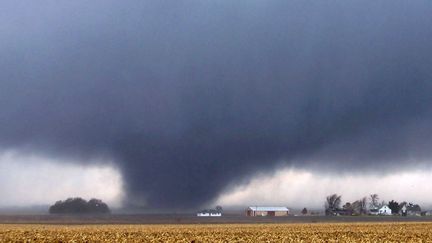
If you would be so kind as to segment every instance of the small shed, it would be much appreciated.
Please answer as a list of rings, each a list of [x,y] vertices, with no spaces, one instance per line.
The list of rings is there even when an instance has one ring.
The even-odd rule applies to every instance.
[[[251,206],[246,209],[246,215],[249,216],[285,216],[289,215],[289,209],[286,207],[267,207]]]
[[[379,209],[377,208],[373,208],[369,210],[369,214],[372,215],[378,215],[379,213]]]
[[[382,215],[392,215],[392,210],[386,205],[382,206],[379,210],[379,214]]]

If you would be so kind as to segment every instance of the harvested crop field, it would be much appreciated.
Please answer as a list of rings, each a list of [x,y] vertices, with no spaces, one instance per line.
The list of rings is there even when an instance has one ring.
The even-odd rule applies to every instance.
[[[428,242],[432,241],[432,223],[418,223],[326,223],[304,224],[245,224],[169,225],[32,225],[28,224],[0,225],[0,241],[5,242],[13,241],[20,242],[67,242],[71,241],[78,242],[118,241],[123,242]]]

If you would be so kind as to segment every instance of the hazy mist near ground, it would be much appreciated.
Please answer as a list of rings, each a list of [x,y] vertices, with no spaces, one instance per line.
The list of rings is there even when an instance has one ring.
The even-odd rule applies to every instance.
[[[264,174],[258,175],[247,184],[235,187],[221,194],[219,198],[213,204],[225,205],[231,208],[241,209],[247,206],[263,206],[267,205],[278,206],[286,206],[294,210],[298,213],[305,207],[316,212],[323,212],[326,196],[336,193],[342,196],[342,205],[348,202],[352,203],[364,197],[370,200],[370,194],[378,194],[380,203],[383,201],[387,203],[392,200],[399,202],[409,202],[420,205],[423,211],[432,210],[432,196],[427,193],[430,188],[430,179],[432,175],[432,168],[422,170],[404,171],[385,174],[363,174],[341,173],[337,174],[331,173],[321,173],[293,168],[289,169],[281,169],[273,175]]]
[[[35,155],[10,151],[0,154],[0,211],[27,212],[35,211],[40,212],[44,211],[48,213],[48,207],[59,200],[64,200],[70,197],[82,197],[88,200],[92,198],[101,198],[109,203],[111,207],[116,208],[121,207],[124,194],[123,181],[120,172],[107,161],[103,164],[99,161],[92,161],[93,163],[88,165],[76,163],[78,161],[52,159]]]

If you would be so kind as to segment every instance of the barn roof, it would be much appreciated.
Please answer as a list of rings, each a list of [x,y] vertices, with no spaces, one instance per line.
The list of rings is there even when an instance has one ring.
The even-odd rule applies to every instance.
[[[268,207],[252,206],[247,208],[250,210],[255,211],[288,211],[290,210],[286,207]]]

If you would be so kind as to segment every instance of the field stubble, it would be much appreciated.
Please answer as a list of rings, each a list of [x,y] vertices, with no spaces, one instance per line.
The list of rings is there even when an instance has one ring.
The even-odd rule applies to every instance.
[[[0,225],[0,242],[99,242],[103,241],[110,242],[432,242],[432,223],[323,223],[301,224],[211,224],[201,225],[197,224],[191,225],[48,225],[12,224]]]

